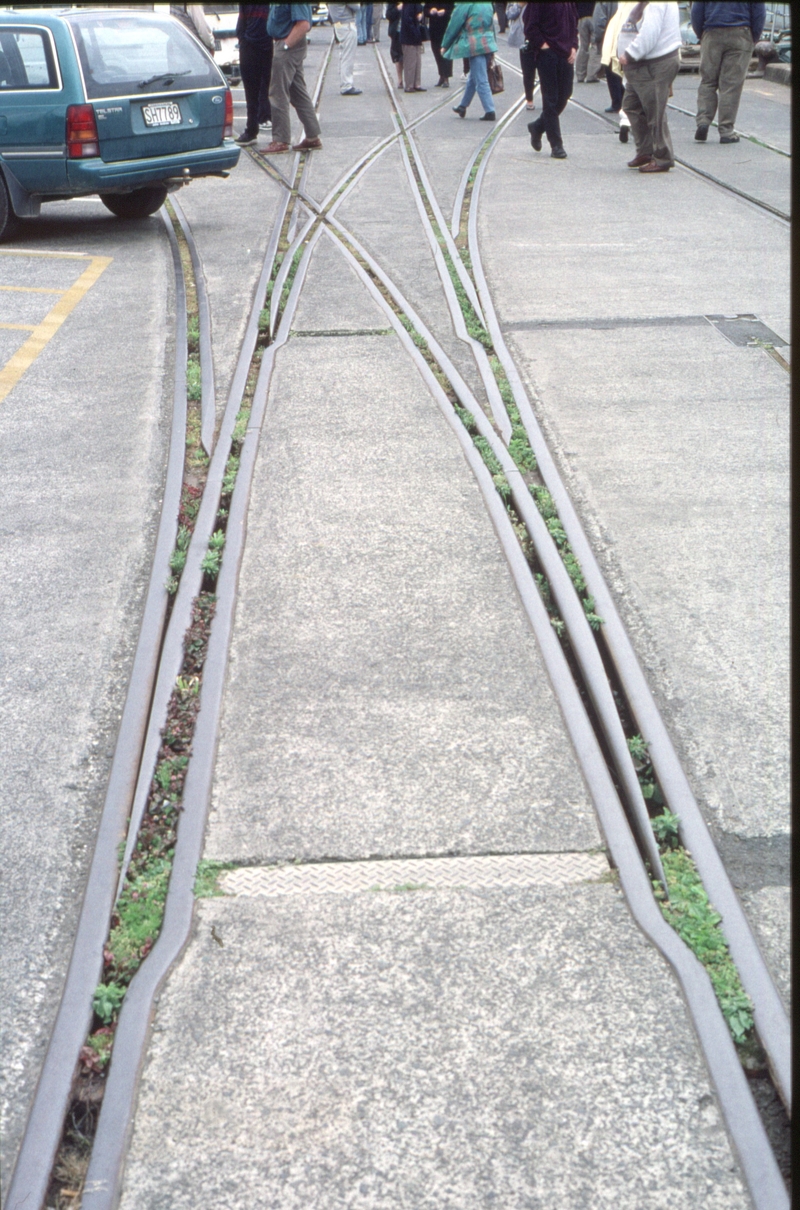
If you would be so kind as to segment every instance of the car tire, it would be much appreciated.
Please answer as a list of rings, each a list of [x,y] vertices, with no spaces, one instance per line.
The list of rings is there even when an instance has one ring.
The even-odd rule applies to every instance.
[[[16,218],[11,204],[9,194],[2,173],[0,173],[0,243],[10,236],[16,224]]]
[[[125,194],[100,194],[100,200],[117,217],[125,219],[138,219],[152,215],[162,206],[167,196],[167,191],[166,187],[160,185],[141,188]]]

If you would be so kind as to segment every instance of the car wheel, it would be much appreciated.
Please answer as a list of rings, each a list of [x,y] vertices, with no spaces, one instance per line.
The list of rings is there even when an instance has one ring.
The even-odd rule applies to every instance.
[[[163,204],[167,195],[166,187],[159,185],[142,188],[123,194],[100,194],[100,199],[109,210],[118,217],[125,219],[137,219],[146,217],[155,213]]]
[[[16,219],[10,201],[8,191],[1,172],[0,175],[0,243],[11,234],[15,225]]]

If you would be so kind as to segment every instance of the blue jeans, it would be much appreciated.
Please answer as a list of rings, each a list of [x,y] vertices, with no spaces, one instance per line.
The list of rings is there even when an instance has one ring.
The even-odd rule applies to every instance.
[[[356,16],[357,40],[358,45],[363,45],[367,39],[367,18],[366,5],[362,3],[359,6]]]
[[[488,80],[488,55],[478,55],[469,59],[470,69],[469,77],[460,104],[464,108],[468,107],[476,92],[486,112],[494,112],[494,104]]]

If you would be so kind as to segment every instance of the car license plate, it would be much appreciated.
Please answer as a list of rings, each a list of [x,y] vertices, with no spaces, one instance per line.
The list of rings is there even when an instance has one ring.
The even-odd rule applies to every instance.
[[[181,124],[182,119],[179,107],[176,103],[162,103],[164,104],[143,105],[142,110],[143,120],[147,126],[169,126]]]

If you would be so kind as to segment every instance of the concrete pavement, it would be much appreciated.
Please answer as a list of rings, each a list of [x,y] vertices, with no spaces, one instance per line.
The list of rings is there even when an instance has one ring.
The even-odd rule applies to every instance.
[[[172,400],[172,371],[169,354],[171,270],[166,234],[158,218],[124,227],[97,201],[52,204],[0,252],[0,285],[23,288],[0,292],[6,315],[16,323],[38,324],[60,296],[32,291],[70,289],[97,256],[111,261],[0,405],[0,446],[3,450],[1,551],[7,584],[2,606],[2,679],[0,683],[2,874],[0,899],[5,953],[0,974],[0,1045],[3,1055],[0,1107],[0,1171],[6,1188],[61,994],[104,795],[137,634],[158,518]],[[4,359],[31,334],[8,330]],[[150,285],[144,306],[141,294],[143,279]]]
[[[789,376],[762,348],[732,345],[704,316],[753,313],[783,340],[789,340],[788,228],[778,220],[678,168],[655,181],[624,168],[631,151],[594,118],[570,105],[561,121],[569,159],[563,164],[532,152],[523,118],[501,141],[489,166],[480,215],[484,263],[503,327],[533,390],[538,413],[586,525],[724,860],[730,857],[733,882],[744,893],[754,926],[775,935],[768,957],[775,964],[779,936],[767,920],[761,925],[758,891],[772,887],[771,915],[779,899],[785,937],[789,911],[788,630],[788,454]],[[750,155],[771,157],[788,181],[789,161],[753,144],[739,143]],[[587,199],[578,229],[563,220],[575,195]],[[789,950],[784,948],[774,973],[788,987]],[[691,133],[683,131],[675,153],[686,155]]]

